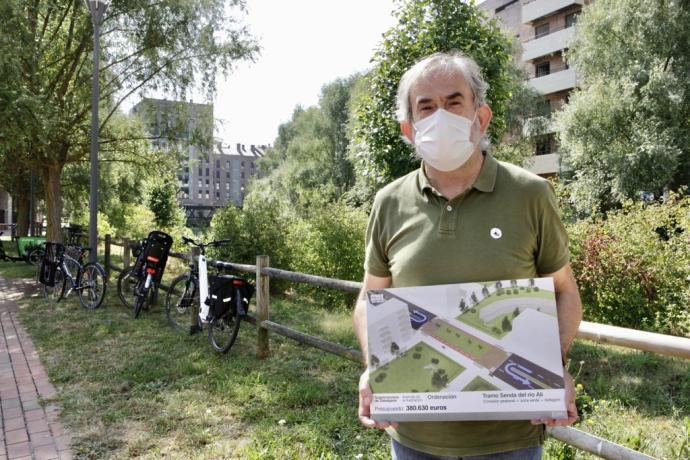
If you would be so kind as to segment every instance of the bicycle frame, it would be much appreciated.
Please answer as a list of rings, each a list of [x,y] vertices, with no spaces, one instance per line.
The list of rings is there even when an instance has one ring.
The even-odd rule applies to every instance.
[[[79,286],[79,281],[81,278],[83,271],[83,265],[77,260],[67,254],[64,254],[62,262],[60,266],[64,273],[66,277],[70,282],[69,290],[62,296],[66,298],[73,290],[77,290],[85,288]],[[68,261],[72,264],[76,265],[77,269],[76,277],[72,276],[72,273],[67,263]]]

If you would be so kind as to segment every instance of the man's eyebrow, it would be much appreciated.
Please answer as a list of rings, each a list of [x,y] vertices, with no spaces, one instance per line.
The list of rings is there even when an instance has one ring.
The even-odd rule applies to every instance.
[[[452,99],[460,97],[460,98],[465,99],[465,97],[460,91],[456,91],[447,96],[446,95],[446,99]],[[415,100],[416,104],[422,104],[432,102],[432,98],[426,97],[419,97]]]

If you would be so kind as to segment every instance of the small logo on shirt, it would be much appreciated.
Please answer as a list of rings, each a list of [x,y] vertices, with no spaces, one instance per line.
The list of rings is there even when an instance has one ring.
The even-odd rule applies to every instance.
[[[497,228],[492,228],[490,231],[490,236],[494,239],[499,239],[502,237],[502,233],[501,229]]]

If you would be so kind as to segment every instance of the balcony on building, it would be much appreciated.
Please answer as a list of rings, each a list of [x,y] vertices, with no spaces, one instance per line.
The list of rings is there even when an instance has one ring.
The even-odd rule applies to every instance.
[[[556,152],[547,154],[534,156],[530,159],[530,163],[526,165],[528,170],[537,175],[552,175],[558,173],[560,169],[560,154]]]
[[[531,78],[529,81],[530,86],[541,95],[549,94],[570,89],[575,87],[577,83],[577,78],[574,70],[564,65],[555,66],[546,66],[550,63],[546,62],[536,66],[536,73],[535,78]]]
[[[525,0],[522,5],[522,22],[525,24],[529,24],[540,18],[551,15],[570,7],[574,5],[584,5],[584,0]]]
[[[575,33],[575,27],[567,27],[549,33],[538,35],[531,39],[523,42],[523,61],[528,61],[558,52],[567,48]]]

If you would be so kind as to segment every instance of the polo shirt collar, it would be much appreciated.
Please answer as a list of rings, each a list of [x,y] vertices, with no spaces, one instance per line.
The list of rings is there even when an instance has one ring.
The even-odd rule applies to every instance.
[[[498,168],[498,162],[492,155],[488,153],[484,153],[484,160],[479,174],[475,180],[472,187],[482,192],[493,192],[496,180]],[[437,193],[429,181],[429,180],[424,171],[424,163],[422,159],[422,163],[417,174],[419,190],[424,194],[427,190],[432,193]]]

